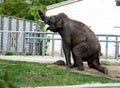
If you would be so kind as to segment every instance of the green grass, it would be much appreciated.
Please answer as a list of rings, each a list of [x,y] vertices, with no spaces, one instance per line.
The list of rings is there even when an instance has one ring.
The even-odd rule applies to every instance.
[[[64,69],[66,68],[60,68],[52,64],[44,64],[28,62],[17,61],[1,60],[0,58],[0,79],[3,79],[4,72],[8,71],[10,78],[12,82],[13,83],[19,87],[26,86],[50,86],[67,85],[73,85],[87,83],[94,83],[99,82],[103,83],[114,82],[120,82],[120,80],[112,80],[107,78],[94,76],[86,75],[81,74],[76,72],[72,72],[69,70]]]
[[[9,52],[11,51],[5,53],[6,56],[19,55],[24,55],[24,53],[20,52]],[[33,54],[29,52],[28,52],[25,54],[28,56]]]

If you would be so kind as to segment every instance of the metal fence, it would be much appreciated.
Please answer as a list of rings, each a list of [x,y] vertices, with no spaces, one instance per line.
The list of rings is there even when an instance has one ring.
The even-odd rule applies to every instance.
[[[104,43],[105,47],[104,50],[105,52],[104,57],[107,59],[111,57],[109,54],[109,51],[113,51],[113,57],[111,58],[119,59],[119,49],[120,39],[120,35],[111,35],[101,34],[97,34],[99,35],[95,35],[97,36],[99,41],[101,42],[99,43]],[[111,47],[110,44],[113,43],[113,44]],[[102,49],[102,46],[101,47]]]
[[[54,53],[55,49],[54,50],[55,46],[55,41],[58,40],[61,42],[60,46],[56,46],[61,48],[60,49],[59,52],[60,50],[60,56],[63,56],[62,43],[61,38],[56,38],[53,36],[57,35],[58,35],[58,34],[51,32],[25,32],[25,48],[26,50],[27,44],[32,44],[32,55],[40,54],[40,50],[41,51],[41,55],[44,56],[46,55],[46,51],[48,47],[49,49],[49,46],[47,46],[47,42],[48,44],[51,40],[52,44],[50,45],[51,47],[51,54],[49,55],[54,56],[55,52]],[[27,51],[25,50],[25,53],[29,51]]]
[[[39,22],[25,19],[14,17],[2,15],[0,15],[0,52],[3,53],[10,51],[11,53],[11,51],[14,52],[23,52],[24,50],[24,41],[23,43],[24,39],[24,32],[27,31],[35,31],[39,30],[40,32],[40,24]]]
[[[38,48],[36,48],[37,46],[37,42],[38,44],[41,40],[42,42],[42,46],[41,44],[42,48],[42,56],[45,56],[45,52],[47,44],[47,40],[52,41],[52,45],[51,43],[52,48],[51,55],[54,56],[55,41],[57,40],[61,41],[60,45],[56,46],[59,47],[60,47],[59,54],[60,56],[64,56],[64,54],[62,48],[62,44],[61,37],[57,38],[53,36],[57,35],[58,35],[58,34],[51,32],[26,32],[25,35],[25,43],[29,43],[30,41],[31,39],[32,43],[32,55],[35,55]],[[111,58],[119,59],[119,47],[120,39],[120,35],[108,35],[102,34],[98,34],[96,35],[101,44],[102,52],[103,53],[102,57],[106,59]],[[111,50],[112,54],[111,56],[109,52],[110,52]],[[48,35],[51,35],[51,37],[48,37]],[[111,43],[113,43],[112,47],[111,44]],[[28,40],[29,42],[27,42]]]
[[[49,50],[48,49],[52,50],[48,53],[50,54],[49,55],[54,56],[56,55],[55,52],[55,47],[59,47],[60,48],[56,50],[59,51],[59,56],[64,56],[63,50],[62,47],[62,41],[60,36],[59,35],[59,34],[51,32],[33,32],[29,31],[31,32],[15,31],[0,31],[0,35],[2,38],[3,34],[5,36],[6,34],[8,38],[3,40],[4,39],[0,38],[0,50],[1,52],[5,52],[10,51],[19,52],[19,51],[25,54],[30,53],[33,55],[40,55],[44,56],[48,55],[48,54],[45,53]],[[112,58],[119,59],[119,47],[120,39],[120,35],[108,35],[102,34],[98,34],[96,35],[101,44],[101,47],[103,55],[102,57],[107,59],[108,58]],[[13,49],[12,47],[14,47],[14,44],[20,46],[18,47],[17,47]],[[5,50],[3,46],[6,46],[7,47]],[[11,34],[12,35],[14,35],[13,39],[12,37]],[[19,36],[19,39],[18,37],[14,37],[17,36]],[[18,42],[16,41],[21,40]],[[112,54],[110,53],[111,51],[112,53]],[[58,36],[60,37],[55,37]],[[59,45],[58,43],[59,40]],[[17,39],[14,39],[15,38]]]

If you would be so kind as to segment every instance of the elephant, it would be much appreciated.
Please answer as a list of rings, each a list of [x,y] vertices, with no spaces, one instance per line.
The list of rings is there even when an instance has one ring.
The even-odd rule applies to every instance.
[[[66,63],[66,67],[69,68],[78,67],[78,70],[82,71],[83,70],[84,70],[83,62],[85,61],[87,62],[89,67],[92,68],[93,68],[105,74],[108,74],[108,71],[106,67],[101,66],[100,60],[101,48],[100,44],[94,33],[88,26],[83,23],[82,22],[71,19],[64,13],[60,13],[56,15],[48,16],[46,16],[44,12],[40,10],[38,10],[38,12],[41,18],[44,22],[46,24],[50,26],[45,30],[49,30],[53,32],[58,32],[60,35],[62,39],[63,45],[63,49],[65,56]],[[71,55],[72,55],[74,63],[72,66],[71,62]]]

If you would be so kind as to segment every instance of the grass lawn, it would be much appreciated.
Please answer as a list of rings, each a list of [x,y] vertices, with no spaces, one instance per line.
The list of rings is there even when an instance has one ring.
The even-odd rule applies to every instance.
[[[4,72],[7,71],[9,72],[9,75],[12,82],[13,83],[17,86],[19,87],[28,86],[48,86],[65,85],[73,85],[87,83],[99,82],[103,83],[114,82],[120,82],[120,80],[113,80],[106,78],[102,77],[98,77],[94,76],[79,74],[81,73],[72,72],[69,70],[64,69],[66,68],[60,68],[52,64],[47,64],[35,63],[29,62],[17,61],[1,60],[0,58],[0,79],[3,79]]]

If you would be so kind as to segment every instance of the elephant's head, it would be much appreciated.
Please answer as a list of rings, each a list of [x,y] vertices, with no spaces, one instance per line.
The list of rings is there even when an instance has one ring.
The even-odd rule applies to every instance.
[[[39,14],[41,18],[45,23],[46,24],[48,24],[50,26],[46,29],[49,30],[50,30],[54,32],[58,32],[63,29],[64,21],[66,17],[67,19],[67,17],[64,13],[60,13],[60,14],[47,17],[41,10],[38,10]]]

